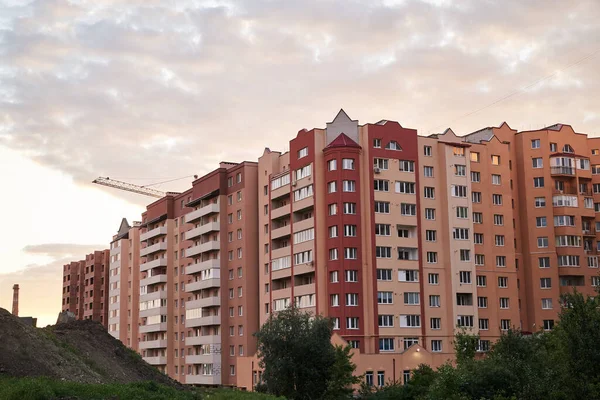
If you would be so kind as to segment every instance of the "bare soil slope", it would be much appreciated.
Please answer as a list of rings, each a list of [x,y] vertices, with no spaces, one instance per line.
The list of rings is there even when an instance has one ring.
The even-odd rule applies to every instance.
[[[142,360],[138,354],[127,348],[119,341],[111,336],[101,324],[87,320],[70,322],[40,329],[24,325],[16,317],[0,307],[0,374],[17,377],[36,376],[43,376],[70,381],[86,383],[127,383],[139,381],[152,381],[172,386],[181,386]]]

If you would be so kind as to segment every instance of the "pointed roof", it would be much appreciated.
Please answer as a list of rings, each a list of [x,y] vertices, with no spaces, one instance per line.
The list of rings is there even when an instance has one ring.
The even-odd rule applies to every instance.
[[[343,109],[342,107],[332,122],[338,121],[342,120],[353,121]]]
[[[128,235],[129,231],[131,227],[128,222],[126,218],[122,218],[122,220],[119,229],[117,233],[117,239],[120,239]]]
[[[341,147],[345,147],[362,148],[357,143],[345,134],[342,132],[330,143],[324,149]]]

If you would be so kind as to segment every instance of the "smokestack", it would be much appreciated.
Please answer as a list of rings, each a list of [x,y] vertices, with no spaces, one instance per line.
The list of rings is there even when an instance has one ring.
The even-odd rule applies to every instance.
[[[18,316],[19,309],[18,305],[19,301],[19,286],[20,285],[16,284],[13,287],[13,300],[12,313],[14,316]]]

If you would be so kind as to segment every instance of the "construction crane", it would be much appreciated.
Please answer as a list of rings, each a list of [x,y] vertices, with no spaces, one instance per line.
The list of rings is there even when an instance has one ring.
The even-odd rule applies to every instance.
[[[117,180],[111,179],[107,177],[100,177],[92,181],[93,183],[105,186],[127,191],[152,197],[159,198],[165,197],[169,193],[174,193],[172,192],[165,192],[154,189],[136,185],[129,183]]]

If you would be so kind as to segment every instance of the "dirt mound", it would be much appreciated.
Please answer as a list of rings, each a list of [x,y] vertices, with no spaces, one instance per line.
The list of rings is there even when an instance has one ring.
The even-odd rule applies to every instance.
[[[119,341],[111,336],[101,324],[88,320],[70,322],[40,329],[25,325],[7,311],[0,307],[0,374],[17,377],[34,376],[44,376],[69,381],[88,383],[126,383],[140,381],[152,381],[173,386],[181,386],[142,360],[138,354],[127,348]]]

